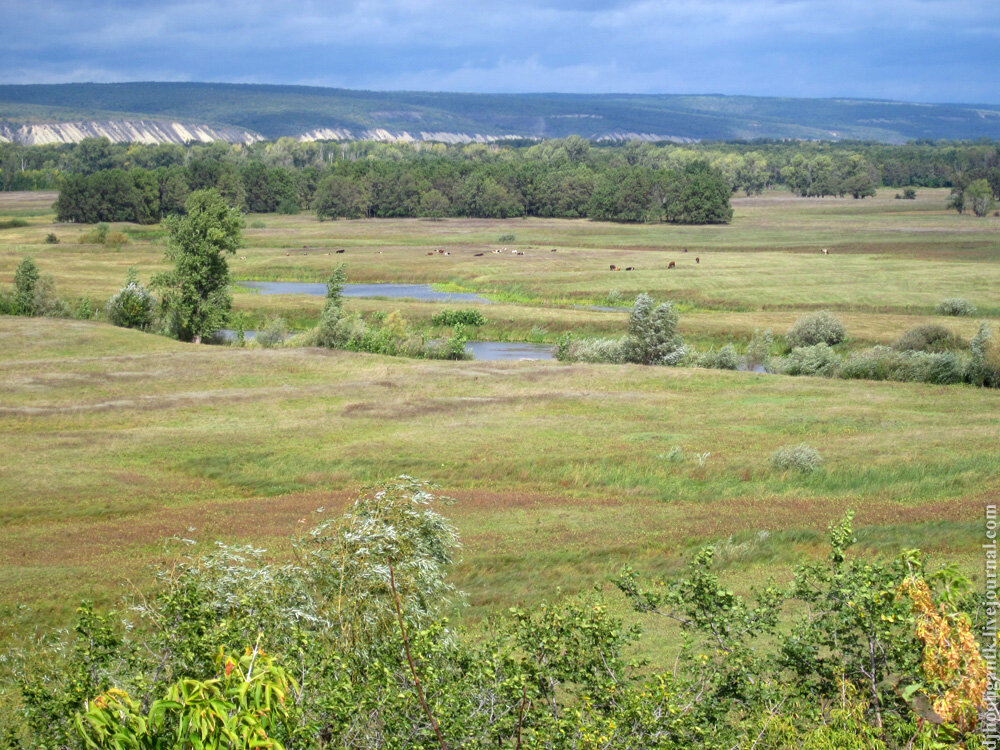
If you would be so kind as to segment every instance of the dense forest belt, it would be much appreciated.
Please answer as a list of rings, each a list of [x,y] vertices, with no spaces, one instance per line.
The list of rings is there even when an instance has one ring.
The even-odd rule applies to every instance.
[[[708,224],[729,220],[729,194],[757,195],[769,187],[783,186],[799,196],[871,196],[879,186],[899,187],[899,198],[912,198],[916,187],[951,187],[953,208],[982,215],[1000,194],[1000,146],[994,143],[916,143],[900,146],[866,143],[751,142],[711,143],[681,146],[633,142],[616,146],[601,146],[573,137],[525,146],[510,144],[465,144],[305,143],[286,138],[273,143],[165,145],[113,144],[103,138],[89,138],[76,145],[32,146],[0,143],[0,189],[60,189],[59,213],[62,219],[84,222],[126,220],[150,224],[163,215],[181,210],[190,191],[215,186],[234,204],[249,211],[291,213],[312,208],[322,217],[495,217],[534,216]]]

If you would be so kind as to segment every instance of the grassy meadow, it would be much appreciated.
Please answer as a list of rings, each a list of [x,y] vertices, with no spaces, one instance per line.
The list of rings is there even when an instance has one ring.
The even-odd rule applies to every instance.
[[[721,540],[721,559],[741,587],[786,575],[791,564],[824,548],[824,529],[848,509],[855,509],[861,549],[882,553],[915,546],[976,573],[984,505],[1000,495],[1000,392],[967,387],[800,378],[693,369],[527,362],[440,362],[308,349],[246,349],[192,345],[90,321],[0,317],[0,621],[17,628],[18,604],[30,607],[30,623],[63,623],[84,595],[107,603],[125,582],[146,586],[151,565],[188,549],[178,538],[192,539],[203,549],[218,539],[286,548],[288,537],[338,509],[364,484],[404,473],[433,481],[456,502],[444,511],[458,526],[465,547],[455,583],[469,593],[471,622],[493,609],[587,587],[628,561],[645,571],[669,573],[706,540]],[[681,303],[681,334],[698,344],[748,338],[756,327],[783,333],[806,309],[836,309],[855,343],[888,342],[915,325],[935,321],[968,338],[979,320],[934,316],[934,304],[947,297],[966,297],[996,324],[1000,314],[1000,218],[978,219],[943,209],[947,190],[919,190],[917,201],[900,201],[883,189],[875,200],[802,199],[779,193],[734,201],[735,221],[726,227],[629,226],[565,220],[367,220],[318,223],[313,215],[248,217],[247,246],[230,264],[235,279],[323,281],[337,261],[346,263],[350,281],[424,282],[493,295],[482,338],[554,340],[560,333],[607,334],[624,332],[626,313],[576,309],[644,291]],[[99,308],[135,265],[143,281],[163,266],[163,232],[157,227],[115,226],[131,239],[118,249],[78,242],[89,227],[53,224],[52,194],[0,194],[0,218],[23,217],[30,225],[0,230],[0,284],[9,284],[19,259],[30,253],[66,299],[88,297]],[[234,306],[256,322],[279,314],[301,329],[315,322],[323,299],[288,295],[265,296],[239,290]],[[804,441],[820,449],[823,467],[810,475],[772,470],[767,459],[777,447]],[[391,300],[348,300],[347,309],[393,311],[422,323],[445,305]],[[608,265],[636,266],[636,272],[611,272]],[[524,255],[490,252],[516,246]]]

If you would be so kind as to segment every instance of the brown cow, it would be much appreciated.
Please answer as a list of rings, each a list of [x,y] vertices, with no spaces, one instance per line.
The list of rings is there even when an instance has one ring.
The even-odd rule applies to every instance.
[[[696,257],[696,264],[700,264],[700,257]]]
[[[611,266],[610,264],[610,270],[613,271],[617,271],[618,269],[618,267],[617,266],[612,264]]]
[[[341,254],[345,253],[345,249],[338,249],[337,251],[336,249],[336,254]]]
[[[676,265],[674,261],[670,261],[668,265],[668,269],[671,269],[675,268],[675,264]]]
[[[485,255],[483,254],[485,253],[482,252],[474,254],[475,257],[481,257]]]

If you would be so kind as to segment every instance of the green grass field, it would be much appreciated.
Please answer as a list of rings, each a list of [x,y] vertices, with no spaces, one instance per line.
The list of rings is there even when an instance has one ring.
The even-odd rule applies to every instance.
[[[857,511],[861,548],[882,553],[915,546],[976,572],[984,506],[1000,494],[1000,392],[967,387],[795,378],[691,369],[517,362],[495,363],[422,361],[307,349],[244,349],[190,345],[93,322],[0,317],[0,615],[11,615],[19,603],[32,607],[32,622],[63,623],[84,595],[107,603],[127,580],[143,587],[151,566],[182,548],[171,537],[249,541],[284,549],[287,538],[316,520],[318,507],[334,513],[365,483],[405,473],[437,482],[456,502],[445,511],[458,525],[465,546],[456,584],[468,591],[472,621],[494,608],[587,587],[629,561],[646,571],[670,572],[704,540],[722,540],[723,559],[744,586],[786,573],[793,563],[823,548],[824,528],[849,508]],[[920,190],[918,201],[896,201],[884,189],[877,200],[795,199],[783,194],[736,201],[736,219],[727,227],[624,226],[561,220],[398,220],[319,223],[310,215],[251,217],[247,249],[230,264],[237,279],[323,280],[337,260],[346,261],[351,281],[440,282],[496,295],[486,336],[521,340],[540,328],[551,339],[563,331],[611,333],[624,331],[625,314],[574,309],[571,304],[599,304],[613,288],[627,296],[640,290],[683,302],[681,333],[699,342],[745,338],[758,326],[782,333],[804,309],[837,308],[856,341],[888,341],[912,326],[933,319],[968,337],[978,321],[934,316],[931,309],[942,297],[967,297],[995,322],[1000,313],[1000,219],[963,217],[943,209],[945,191]],[[144,280],[162,267],[163,238],[157,227],[125,227],[134,239],[118,250],[75,242],[88,227],[52,224],[51,195],[0,193],[0,217],[23,216],[30,226],[0,230],[0,284],[9,284],[20,258],[31,253],[62,295],[104,302],[134,264]],[[314,322],[323,300],[236,293],[236,306],[259,319],[281,314],[302,328]],[[803,441],[820,449],[824,467],[810,476],[774,471],[767,458],[780,446]],[[411,320],[427,321],[440,304],[359,299],[348,305],[363,312],[398,309]],[[488,252],[504,245],[524,250],[523,257]],[[636,272],[609,272],[610,264],[638,266]],[[675,445],[685,452],[680,462],[665,458]],[[58,246],[42,242],[49,231],[60,237]]]

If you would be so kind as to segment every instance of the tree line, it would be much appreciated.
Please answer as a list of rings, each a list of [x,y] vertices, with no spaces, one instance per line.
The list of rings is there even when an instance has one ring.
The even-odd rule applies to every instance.
[[[692,160],[704,159],[724,174],[732,189],[753,193],[772,185],[793,186],[800,178],[804,162],[821,171],[843,171],[853,155],[861,157],[877,185],[892,187],[953,187],[958,179],[987,179],[1000,189],[1000,144],[993,141],[917,141],[900,145],[855,141],[808,141],[762,140],[676,144],[635,142],[619,143],[592,143],[576,136],[539,142],[515,141],[498,144],[392,143],[360,142],[301,142],[291,138],[245,145],[221,143],[201,144],[113,144],[105,138],[88,138],[76,144],[25,145],[0,143],[0,190],[57,189],[67,174],[91,174],[101,170],[183,166],[202,160],[230,162],[237,165],[258,160],[266,166],[290,168],[323,167],[339,161],[375,160],[406,161],[431,154],[451,160],[479,162],[520,160],[610,167],[631,166],[677,169]]]
[[[460,161],[428,153],[419,158],[402,161],[375,159],[341,160],[321,168],[269,166],[259,160],[237,164],[226,160],[198,159],[185,165],[105,169],[86,174],[73,174],[64,178],[55,207],[60,222],[130,221],[145,224],[158,222],[163,216],[182,212],[187,196],[193,191],[214,188],[233,206],[250,212],[295,214],[304,209],[315,210],[319,218],[404,217],[437,217],[458,216],[496,218],[528,216],[588,218],[615,221],[664,221],[687,224],[727,223],[731,220],[730,189],[723,174],[704,160],[692,161],[678,168],[547,162],[520,159],[509,161]]]

